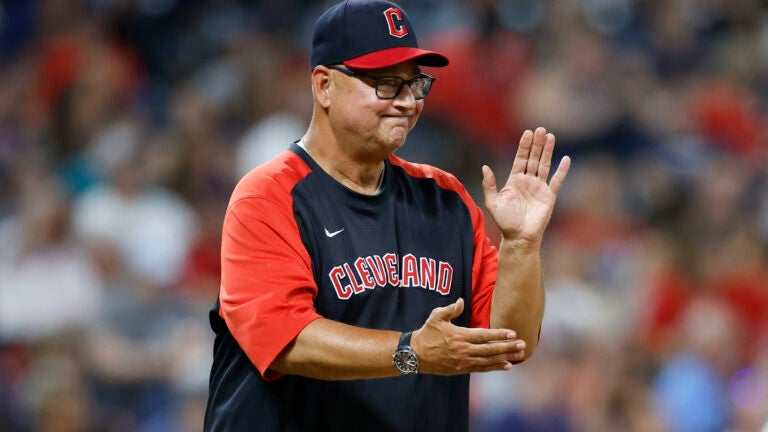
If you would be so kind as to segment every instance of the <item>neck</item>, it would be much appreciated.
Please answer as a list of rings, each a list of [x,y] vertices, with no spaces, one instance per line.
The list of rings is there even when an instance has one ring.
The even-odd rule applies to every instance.
[[[385,164],[383,160],[379,158],[365,159],[345,151],[343,145],[333,138],[327,139],[315,135],[310,131],[301,140],[300,144],[318,165],[334,179],[348,188],[359,193],[371,195],[376,194],[382,183]]]

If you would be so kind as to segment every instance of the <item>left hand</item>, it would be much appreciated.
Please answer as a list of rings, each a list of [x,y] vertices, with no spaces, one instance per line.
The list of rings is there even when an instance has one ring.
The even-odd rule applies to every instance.
[[[483,166],[483,179],[482,183],[487,211],[502,233],[505,240],[512,240],[538,244],[550,219],[558,193],[570,168],[570,157],[564,156],[551,180],[547,184],[555,141],[555,136],[539,126],[534,133],[528,129],[522,135],[509,177],[501,190],[497,190],[495,175],[488,166]]]

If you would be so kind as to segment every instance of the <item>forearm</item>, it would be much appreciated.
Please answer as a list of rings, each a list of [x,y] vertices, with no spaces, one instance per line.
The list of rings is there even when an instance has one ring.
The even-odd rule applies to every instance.
[[[271,370],[284,374],[296,375],[325,380],[344,380],[374,378],[379,378],[400,375],[392,363],[392,356],[398,343],[400,333],[395,331],[365,329],[322,318],[318,318],[306,326],[292,342],[281,353],[270,366]]]
[[[491,328],[507,328],[514,329],[517,333],[518,337],[526,342],[526,358],[532,354],[538,342],[538,338],[544,310],[544,289],[541,274],[540,245],[526,242],[503,240],[499,249],[499,258],[498,273],[492,301],[491,316]]]

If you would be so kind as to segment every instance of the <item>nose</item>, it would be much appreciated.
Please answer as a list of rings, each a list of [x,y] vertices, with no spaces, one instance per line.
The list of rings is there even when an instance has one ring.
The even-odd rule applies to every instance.
[[[415,109],[416,105],[418,101],[416,100],[412,90],[409,85],[404,85],[400,91],[393,101],[395,106],[405,110],[410,110]]]

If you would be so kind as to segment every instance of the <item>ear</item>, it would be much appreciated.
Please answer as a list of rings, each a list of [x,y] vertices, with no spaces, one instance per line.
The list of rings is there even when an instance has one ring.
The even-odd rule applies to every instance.
[[[323,108],[328,109],[330,105],[330,89],[331,85],[330,74],[330,69],[322,65],[316,67],[312,72],[311,78],[313,95],[317,103]]]

